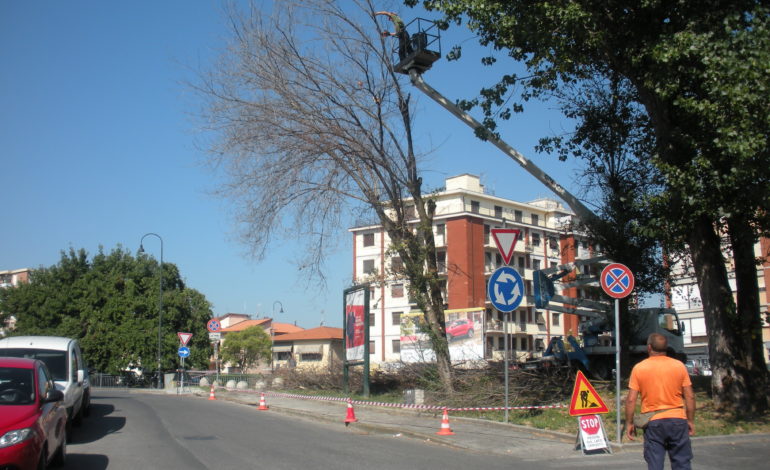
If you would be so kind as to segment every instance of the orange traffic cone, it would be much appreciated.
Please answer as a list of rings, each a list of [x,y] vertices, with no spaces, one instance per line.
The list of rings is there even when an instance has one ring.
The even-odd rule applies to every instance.
[[[213,384],[210,389],[210,394],[208,400],[216,400],[214,389],[214,388]]]
[[[440,429],[436,434],[439,435],[452,435],[456,434],[451,430],[449,423],[448,413],[445,407],[443,411],[443,416]]]
[[[348,399],[347,408],[347,413],[345,421],[346,425],[352,422],[356,422],[357,421],[351,399]]]
[[[264,393],[261,393],[258,409],[259,410],[267,410],[269,409],[267,405],[266,404],[265,396]]]

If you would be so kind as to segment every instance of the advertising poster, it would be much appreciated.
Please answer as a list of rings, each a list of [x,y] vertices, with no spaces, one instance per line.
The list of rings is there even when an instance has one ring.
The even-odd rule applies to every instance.
[[[345,299],[345,337],[346,359],[349,362],[363,361],[365,352],[365,289],[360,289],[353,291],[347,292]]]
[[[483,360],[483,340],[484,310],[480,308],[471,308],[467,309],[445,310],[447,340],[448,338],[450,357],[453,363],[469,362]],[[435,357],[429,337],[426,332],[427,326],[422,312],[417,311],[402,315],[400,340],[401,350],[401,361],[407,363],[435,361]]]

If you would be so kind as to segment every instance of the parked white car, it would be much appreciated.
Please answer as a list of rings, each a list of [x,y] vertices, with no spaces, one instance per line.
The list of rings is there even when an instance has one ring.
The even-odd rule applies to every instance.
[[[51,373],[57,389],[62,391],[64,395],[64,405],[67,411],[69,428],[72,424],[79,425],[83,417],[88,415],[90,407],[90,386],[87,368],[77,341],[72,338],[48,336],[20,336],[0,339],[0,356],[16,357],[38,359],[45,363]]]

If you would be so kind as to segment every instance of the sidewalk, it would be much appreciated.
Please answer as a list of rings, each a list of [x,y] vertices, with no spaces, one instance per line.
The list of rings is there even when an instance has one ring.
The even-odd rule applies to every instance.
[[[348,424],[348,429],[354,432],[385,434],[397,437],[403,436],[466,450],[487,453],[530,458],[537,455],[547,455],[551,458],[567,458],[582,455],[574,449],[577,431],[572,435],[535,429],[517,425],[501,423],[480,419],[449,416],[450,427],[455,435],[441,436],[436,434],[441,427],[442,415],[440,411],[382,407],[369,405],[353,404],[357,422]],[[326,401],[265,395],[269,411],[295,415],[301,417],[345,426],[347,403],[342,401]],[[260,395],[256,392],[237,391],[218,388],[215,394],[217,400],[226,400],[255,406],[259,404]],[[637,444],[618,446],[613,444],[613,453],[626,452],[641,452],[641,446]],[[207,397],[210,393],[194,391],[196,396]]]

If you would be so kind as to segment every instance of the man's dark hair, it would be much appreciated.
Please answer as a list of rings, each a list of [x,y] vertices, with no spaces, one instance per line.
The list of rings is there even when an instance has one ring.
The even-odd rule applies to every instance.
[[[648,336],[647,345],[649,345],[653,351],[660,353],[665,353],[667,350],[667,338],[661,334],[657,333],[653,333]]]

